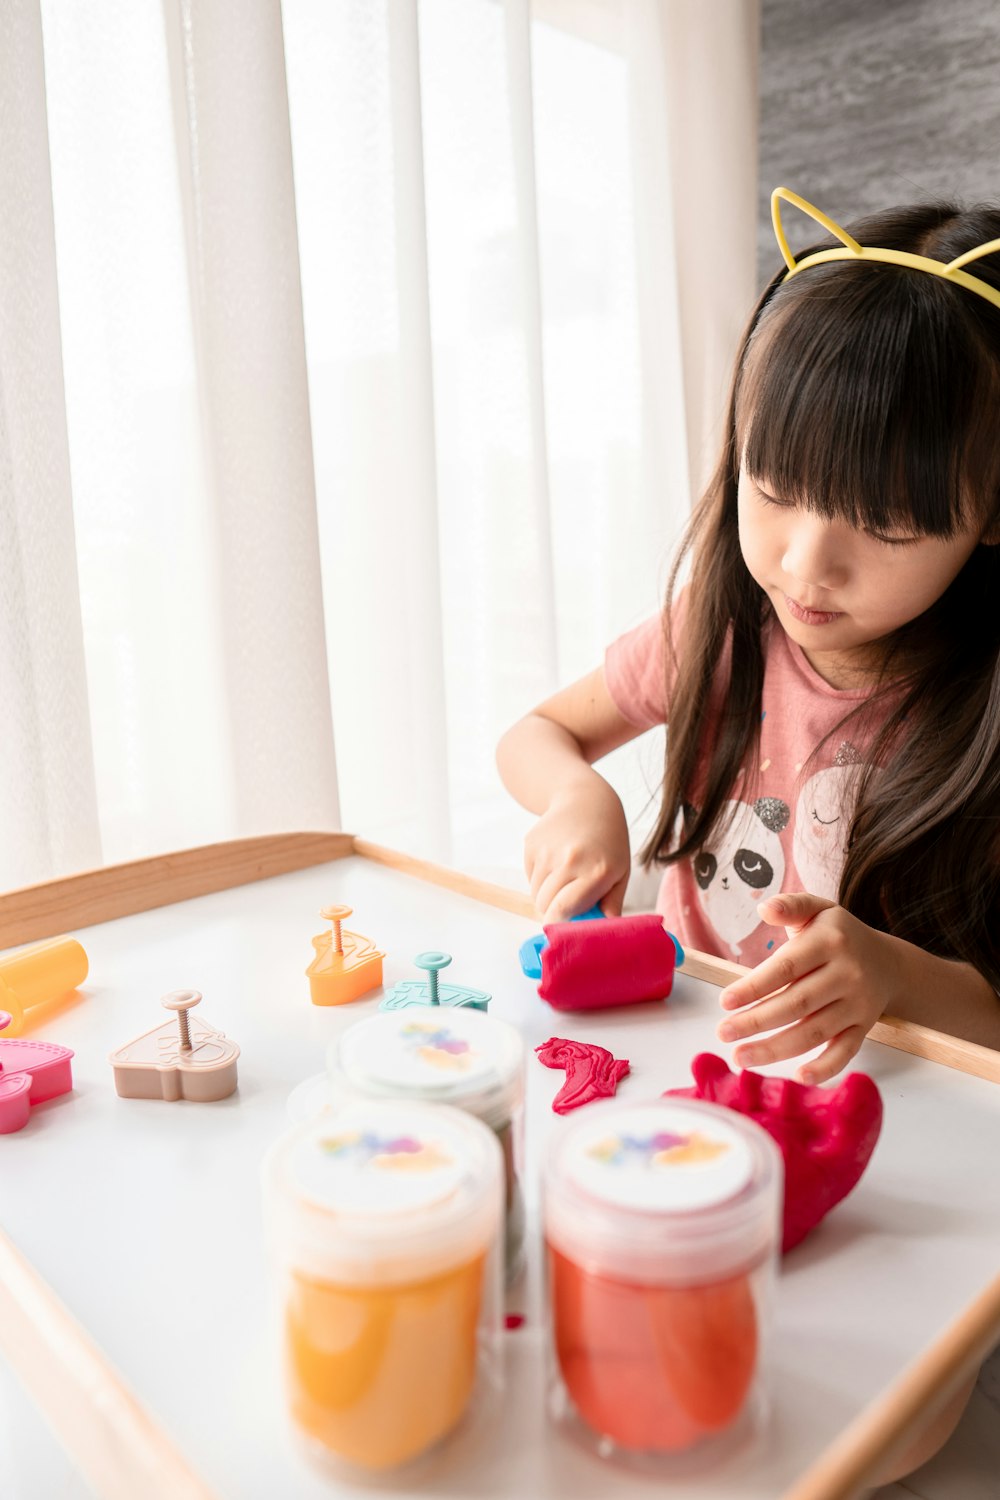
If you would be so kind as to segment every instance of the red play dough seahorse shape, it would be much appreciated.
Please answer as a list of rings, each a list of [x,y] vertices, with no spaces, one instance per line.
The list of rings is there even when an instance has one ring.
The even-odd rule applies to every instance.
[[[764,1076],[749,1069],[733,1074],[723,1059],[709,1052],[696,1056],[691,1065],[694,1088],[667,1090],[666,1094],[700,1099],[726,1106],[757,1121],[772,1135],[781,1150],[785,1167],[783,1250],[792,1249],[857,1185],[873,1152],[882,1125],[883,1105],[877,1086],[867,1074],[851,1073],[837,1088],[811,1087],[786,1078]]]
[[[566,1070],[566,1079],[553,1101],[552,1108],[561,1115],[595,1099],[614,1096],[619,1081],[629,1072],[630,1065],[628,1060],[614,1058],[610,1052],[596,1044],[588,1044],[568,1039],[554,1037],[534,1049],[540,1061],[547,1067]]]

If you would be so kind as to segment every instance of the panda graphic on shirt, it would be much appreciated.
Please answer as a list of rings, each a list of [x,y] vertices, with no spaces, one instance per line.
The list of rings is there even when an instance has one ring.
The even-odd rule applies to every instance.
[[[781,890],[785,872],[785,857],[779,835],[788,824],[790,813],[787,803],[777,797],[762,797],[752,803],[729,801],[724,806],[719,825],[723,830],[721,841],[712,849],[702,849],[693,859],[693,871],[699,891],[699,900],[708,920],[721,940],[728,944],[734,957],[739,958],[741,944],[761,924],[757,905]]]

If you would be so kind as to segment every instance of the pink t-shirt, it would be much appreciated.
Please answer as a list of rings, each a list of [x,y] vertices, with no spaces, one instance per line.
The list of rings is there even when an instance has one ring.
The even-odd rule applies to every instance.
[[[764,630],[765,674],[763,687],[759,782],[745,801],[731,803],[732,823],[695,857],[666,866],[656,906],[684,945],[754,966],[785,941],[784,929],[762,923],[756,909],[759,902],[782,891],[806,891],[836,901],[856,793],[860,763],[873,729],[856,721],[815,749],[868,691],[840,690],[828,685],[774,618]],[[619,638],[606,650],[605,677],[610,694],[623,716],[642,731],[668,722],[661,616],[656,616]]]

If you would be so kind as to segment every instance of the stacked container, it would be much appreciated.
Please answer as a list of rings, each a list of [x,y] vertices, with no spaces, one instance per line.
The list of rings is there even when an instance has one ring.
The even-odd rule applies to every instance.
[[[502,1148],[505,1167],[505,1260],[507,1280],[513,1279],[522,1264],[524,1243],[524,1206],[522,1186],[524,1139],[524,1046],[519,1033],[505,1022],[468,1008],[416,1007],[381,1013],[351,1025],[330,1047],[328,1063],[333,1101],[395,1098],[452,1105],[476,1117],[494,1131]]]

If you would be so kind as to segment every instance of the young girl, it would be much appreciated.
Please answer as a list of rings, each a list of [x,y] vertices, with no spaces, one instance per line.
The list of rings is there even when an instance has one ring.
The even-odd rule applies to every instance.
[[[835,235],[793,261],[775,212],[775,228],[786,260],[753,313],[736,362],[724,447],[715,477],[695,511],[674,567],[663,613],[613,643],[602,666],[541,704],[505,733],[497,752],[507,789],[540,818],[525,842],[530,891],[545,921],[566,918],[599,901],[606,913],[620,913],[630,867],[629,831],[619,798],[591,764],[657,723],[669,726],[660,816],[641,856],[666,867],[657,905],[684,944],[755,967],[721,993],[720,1039],[741,1042],[734,1060],[749,1067],[823,1049],[798,1070],[803,1082],[820,1083],[846,1067],[883,1011],[1000,1047],[1000,484],[1000,208],[939,203],[893,209],[859,221],[848,233],[782,189]],[[691,553],[690,583],[675,599],[678,570]]]

